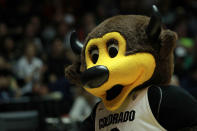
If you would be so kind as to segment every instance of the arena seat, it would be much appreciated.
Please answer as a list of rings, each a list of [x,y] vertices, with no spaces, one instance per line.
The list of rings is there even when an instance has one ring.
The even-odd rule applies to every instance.
[[[36,131],[34,130],[38,129],[39,123],[38,112],[33,110],[31,111],[22,111],[12,112],[8,112],[0,113],[0,131],[28,131],[26,130],[31,131]]]

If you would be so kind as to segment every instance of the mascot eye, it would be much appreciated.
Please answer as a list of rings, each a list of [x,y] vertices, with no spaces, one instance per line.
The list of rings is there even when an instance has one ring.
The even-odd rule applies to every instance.
[[[91,59],[94,64],[97,62],[99,55],[99,51],[97,47],[95,46],[93,46],[90,50],[90,55]]]
[[[118,54],[118,41],[115,39],[111,39],[107,42],[108,52],[110,57],[113,58]]]

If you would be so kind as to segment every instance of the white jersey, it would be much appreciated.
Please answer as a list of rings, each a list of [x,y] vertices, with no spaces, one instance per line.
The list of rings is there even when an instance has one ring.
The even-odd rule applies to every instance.
[[[105,108],[103,103],[99,103],[99,104],[96,110],[95,125],[95,131],[166,131],[158,122],[155,118],[151,110],[148,99],[148,88],[145,88],[132,93],[132,94],[127,97],[127,98],[120,108],[115,111],[109,111]]]

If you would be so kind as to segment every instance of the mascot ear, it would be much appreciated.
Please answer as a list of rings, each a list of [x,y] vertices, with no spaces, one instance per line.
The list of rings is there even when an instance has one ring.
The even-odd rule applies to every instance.
[[[77,35],[75,31],[72,31],[71,34],[70,39],[70,43],[72,51],[77,55],[77,61],[76,61],[71,65],[69,66],[65,69],[66,77],[67,78],[74,84],[78,86],[82,86],[81,80],[80,65],[81,67],[80,57],[81,51],[83,47],[83,44],[78,40]]]
[[[173,51],[176,45],[176,42],[178,38],[176,33],[170,30],[162,30],[160,37],[161,45],[160,53],[160,57],[165,59],[166,57],[167,59],[168,55],[172,55],[173,53]]]
[[[157,5],[153,5],[152,8],[152,15],[150,19],[149,23],[146,29],[146,33],[150,41],[154,43],[156,42],[158,43],[160,32],[161,34],[161,16],[157,7],[155,6]]]
[[[82,64],[75,62],[77,63],[74,63],[66,68],[65,71],[66,77],[70,82],[78,87],[84,86],[83,85],[81,81],[81,74],[79,70],[80,70],[80,65]]]

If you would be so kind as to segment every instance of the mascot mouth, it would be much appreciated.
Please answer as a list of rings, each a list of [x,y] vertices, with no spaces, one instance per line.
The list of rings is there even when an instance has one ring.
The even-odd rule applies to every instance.
[[[115,85],[110,89],[106,91],[106,100],[110,101],[111,100],[112,100],[118,96],[121,92],[124,87],[123,85],[122,85],[119,84]]]
[[[114,85],[113,87],[106,91],[106,100],[111,101],[120,95],[118,94],[122,94],[121,93],[124,88],[127,88],[131,86],[136,83],[137,80],[138,81],[141,77],[143,73],[144,72],[141,72],[135,81],[130,84],[128,85],[122,86],[124,85],[118,84]]]

